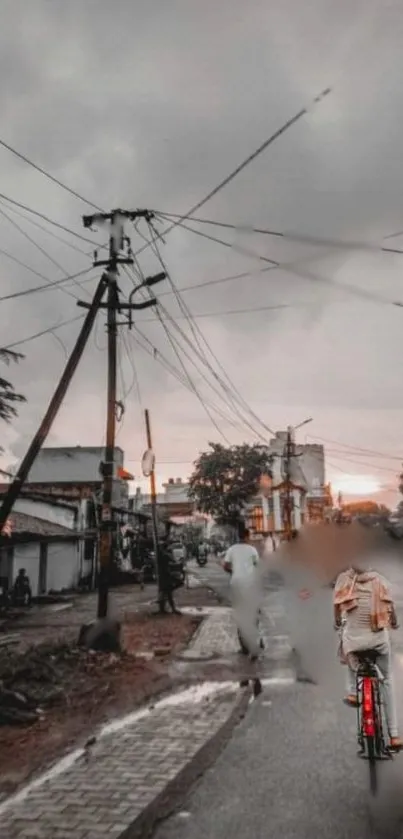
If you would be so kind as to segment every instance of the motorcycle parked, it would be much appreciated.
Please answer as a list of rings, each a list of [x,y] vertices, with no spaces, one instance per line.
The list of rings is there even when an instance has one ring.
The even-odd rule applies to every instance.
[[[207,548],[202,546],[198,549],[196,557],[196,561],[199,566],[200,567],[205,567],[208,561],[208,552]]]

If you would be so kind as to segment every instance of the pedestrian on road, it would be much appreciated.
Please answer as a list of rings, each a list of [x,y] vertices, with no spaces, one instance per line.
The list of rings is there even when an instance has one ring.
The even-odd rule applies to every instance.
[[[158,547],[160,554],[160,569],[159,584],[160,590],[159,605],[160,613],[165,615],[167,603],[170,607],[173,614],[181,614],[177,608],[173,596],[173,592],[176,588],[171,568],[172,558],[172,554],[166,542],[161,541]]]
[[[243,524],[239,531],[239,541],[229,548],[224,558],[224,569],[231,574],[231,597],[238,634],[242,652],[250,655],[252,659],[256,659],[261,645],[259,637],[259,616],[261,596],[261,585],[260,562],[258,551],[250,544],[250,532]]]
[[[376,572],[355,566],[338,576],[334,591],[334,618],[336,627],[341,629],[340,661],[347,666],[347,695],[344,702],[352,707],[357,707],[358,703],[356,680],[357,661],[353,655],[359,651],[374,650],[378,652],[377,663],[384,677],[383,690],[391,749],[400,749],[403,744],[399,736],[393,674],[392,658],[389,634],[389,628],[398,628],[395,607],[388,582]]]

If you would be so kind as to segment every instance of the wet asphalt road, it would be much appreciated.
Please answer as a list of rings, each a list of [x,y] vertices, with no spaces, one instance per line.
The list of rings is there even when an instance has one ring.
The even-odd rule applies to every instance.
[[[403,839],[403,754],[380,766],[380,788],[376,800],[370,796],[367,765],[356,756],[355,714],[342,704],[344,673],[335,656],[336,645],[331,618],[331,590],[320,586],[302,570],[297,575],[284,570],[284,585],[279,592],[284,599],[290,636],[300,655],[302,670],[315,683],[297,682],[292,685],[271,686],[251,705],[245,718],[235,731],[230,742],[215,764],[191,792],[180,813],[172,817],[156,831],[155,839],[217,839],[221,838],[243,839],[247,836],[268,839],[311,839],[316,836],[326,839],[362,839],[368,838]],[[398,611],[403,624],[403,562],[389,555],[382,564],[382,570],[394,583]],[[403,730],[403,628],[394,634],[396,685]],[[303,586],[311,591],[311,597],[303,601],[298,595]]]

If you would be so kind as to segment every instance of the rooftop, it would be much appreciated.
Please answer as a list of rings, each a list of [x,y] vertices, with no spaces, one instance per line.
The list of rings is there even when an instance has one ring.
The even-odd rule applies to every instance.
[[[72,455],[76,452],[80,451],[93,452],[97,452],[104,451],[105,447],[103,446],[83,446],[78,445],[74,446],[66,446],[44,447],[41,450],[40,454],[45,455],[53,453],[66,454],[66,456]],[[120,451],[123,455],[123,450],[119,446],[115,446],[115,451]]]
[[[28,514],[17,512],[13,512],[9,518],[12,530],[10,537],[0,537],[8,541],[12,541],[14,536],[31,535],[29,536],[46,537],[78,537],[77,533],[66,527]]]
[[[29,485],[27,487],[23,486],[20,493],[19,498],[22,499],[36,501],[54,506],[66,508],[72,510],[76,510],[76,505],[73,503],[69,503],[67,500],[52,496],[48,493],[42,493],[39,491],[35,492],[35,490],[31,491]],[[0,483],[0,497],[6,493],[10,485],[9,483]]]

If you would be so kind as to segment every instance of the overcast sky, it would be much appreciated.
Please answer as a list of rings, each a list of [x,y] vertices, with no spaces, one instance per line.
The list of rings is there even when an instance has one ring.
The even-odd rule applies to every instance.
[[[1,139],[102,208],[141,206],[183,215],[271,134],[329,85],[333,92],[200,210],[202,218],[320,237],[381,245],[384,236],[403,229],[402,59],[403,4],[384,0],[271,0],[170,1],[92,0],[0,0]],[[213,353],[256,414],[273,430],[312,416],[309,441],[329,439],[328,477],[333,480],[356,474],[375,476],[384,490],[395,485],[399,461],[348,450],[342,456],[340,443],[403,457],[402,310],[381,301],[403,300],[403,257],[371,250],[308,245],[190,222],[196,229],[229,242],[228,248],[178,227],[167,235],[161,252],[179,289],[246,272],[250,275],[184,292],[183,298],[194,315],[213,315],[195,320]],[[215,395],[181,350],[179,359],[152,311],[141,314],[142,330],[159,354],[149,356],[135,343],[135,332],[120,344],[121,368],[119,395],[127,405],[117,442],[125,449],[127,466],[138,476],[144,441],[142,408],[150,408],[160,479],[187,474],[197,453],[220,436],[191,387],[239,423],[227,394]],[[6,465],[23,454],[52,393],[80,326],[77,322],[57,330],[60,341],[50,334],[21,346],[27,358],[8,374],[29,400],[12,427],[2,429]],[[47,444],[101,445],[104,441],[106,352],[102,315]],[[52,281],[91,265],[91,246],[43,222],[45,228],[68,240],[66,245],[29,222],[41,220],[3,202],[0,206],[0,247]],[[4,149],[0,148],[1,192],[83,234],[81,215],[92,210]],[[1,303],[1,343],[7,345],[82,313],[71,294],[89,298],[99,272],[92,271],[81,289],[66,283],[68,294],[56,289]],[[42,279],[1,254],[1,295],[40,285]],[[235,428],[212,410],[216,424],[231,442],[254,439],[249,427]],[[186,319],[177,321],[196,349],[223,375],[199,335],[199,347]],[[156,257],[149,249],[138,258],[145,273],[161,270]],[[160,365],[161,354],[186,377],[187,390]],[[262,256],[285,263],[289,269],[262,272]],[[174,316],[181,314],[172,292],[160,300]],[[121,274],[122,295],[131,292],[131,279]],[[8,219],[15,221],[47,254],[40,251]],[[208,369],[199,367],[215,388],[221,388]],[[403,248],[403,236],[383,243]],[[371,293],[374,300],[353,293],[351,287]],[[131,227],[133,248],[143,243]],[[137,371],[141,401],[134,383],[133,362]],[[104,242],[105,230],[89,237]],[[249,308],[262,311],[224,315]],[[290,307],[271,311],[267,307],[281,304]],[[170,292],[167,282],[157,293]],[[192,359],[195,351],[183,344]]]

